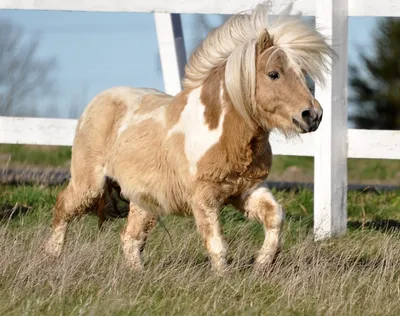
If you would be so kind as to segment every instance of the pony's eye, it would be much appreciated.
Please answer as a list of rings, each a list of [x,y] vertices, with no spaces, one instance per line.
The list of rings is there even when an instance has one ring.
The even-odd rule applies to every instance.
[[[275,71],[272,71],[268,73],[268,77],[272,80],[276,80],[279,79],[280,75],[279,72]]]

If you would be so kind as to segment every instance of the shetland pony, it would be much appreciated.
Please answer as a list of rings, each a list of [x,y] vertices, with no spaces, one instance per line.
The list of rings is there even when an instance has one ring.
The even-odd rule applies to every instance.
[[[224,205],[231,204],[250,218],[261,222],[265,230],[264,242],[256,257],[255,265],[258,270],[268,267],[281,245],[280,237],[284,219],[284,211],[269,190],[266,181],[272,164],[272,154],[269,138],[271,130],[278,130],[289,136],[316,131],[320,123],[323,110],[306,85],[306,75],[321,84],[334,52],[321,34],[301,19],[300,15],[290,15],[291,5],[272,22],[269,5],[261,3],[248,13],[235,15],[209,34],[193,53],[186,67],[182,92],[174,97],[153,89],[124,87],[116,87],[98,94],[88,105],[79,119],[72,149],[71,178],[67,187],[59,193],[55,206],[51,235],[46,246],[47,253],[58,257],[62,252],[69,221],[103,200],[109,178],[118,185],[124,198],[130,202],[126,225],[121,233],[123,253],[130,266],[138,270],[142,269],[141,250],[158,217],[169,214],[194,215],[198,231],[203,238],[213,269],[223,272],[227,267],[226,257],[227,244],[221,231],[219,212]]]

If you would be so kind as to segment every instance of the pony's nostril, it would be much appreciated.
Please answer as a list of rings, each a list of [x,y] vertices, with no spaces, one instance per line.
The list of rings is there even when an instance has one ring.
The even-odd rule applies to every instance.
[[[312,118],[312,116],[313,116],[311,111],[309,110],[304,110],[302,113],[302,118],[306,120]]]

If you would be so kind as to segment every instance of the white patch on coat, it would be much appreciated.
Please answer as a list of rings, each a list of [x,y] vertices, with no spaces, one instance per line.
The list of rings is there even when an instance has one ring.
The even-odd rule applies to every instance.
[[[138,105],[135,107],[130,107],[125,115],[122,120],[119,128],[117,133],[118,137],[128,128],[133,125],[136,125],[148,119],[152,119],[160,123],[165,127],[166,125],[166,108],[170,100],[166,100],[166,104],[149,112],[142,114],[137,114]]]
[[[150,118],[157,120],[165,125],[166,120],[165,117],[165,109],[168,103],[168,99],[166,99],[166,105],[151,112],[140,115],[136,114],[135,113],[141,104],[144,96],[149,95],[166,95],[166,94],[158,90],[150,88],[115,87],[104,91],[95,96],[90,103],[89,103],[79,119],[79,123],[78,130],[81,130],[85,124],[87,120],[88,113],[90,113],[93,106],[96,106],[101,98],[106,97],[111,97],[112,102],[123,102],[127,107],[125,115],[121,120],[118,132],[118,136],[128,128],[132,124],[136,124]]]
[[[272,204],[277,206],[277,202],[276,202],[274,197],[270,191],[266,182],[262,182],[252,189],[251,188],[248,192],[244,193],[244,197],[247,198],[248,196],[248,203],[258,203],[261,199],[266,200]]]
[[[148,119],[152,119],[160,123],[165,127],[166,125],[166,109],[168,102],[165,103],[167,104],[150,112],[148,112],[144,114],[134,114],[133,117],[133,124],[137,124]]]
[[[209,241],[210,248],[210,252],[219,256],[220,256],[226,253],[226,247],[222,238],[219,234],[211,237]]]
[[[137,88],[122,86],[118,87],[114,87],[103,91],[96,95],[89,103],[81,115],[80,120],[79,130],[82,129],[86,122],[88,113],[90,113],[93,106],[97,106],[98,102],[104,97],[111,97],[111,100],[121,100],[129,106],[134,106],[136,109],[139,105],[143,96],[147,94],[156,94],[161,92],[157,90],[148,88]]]
[[[284,220],[285,215],[283,209],[279,203],[275,199],[273,195],[269,189],[266,182],[262,182],[252,189],[242,195],[242,198],[246,200],[245,207],[245,211],[249,218],[255,218],[259,219],[264,218],[264,211],[262,207],[263,204],[260,202],[267,202],[274,207],[275,212],[273,213],[274,218],[269,221],[275,225],[273,226],[279,227]]]
[[[179,120],[168,132],[167,138],[168,137],[175,133],[183,133],[185,137],[185,151],[186,157],[189,163],[190,172],[193,176],[197,171],[197,164],[198,162],[208,150],[218,142],[223,132],[223,124],[225,116],[225,110],[223,107],[218,127],[215,129],[210,130],[208,124],[206,123],[204,114],[205,110],[205,105],[202,103],[200,98],[201,94],[201,87],[198,88],[193,90],[188,96],[187,104],[181,114]]]

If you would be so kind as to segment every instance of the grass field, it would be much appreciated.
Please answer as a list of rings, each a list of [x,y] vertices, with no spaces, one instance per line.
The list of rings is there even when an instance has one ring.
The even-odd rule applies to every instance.
[[[222,212],[223,228],[229,244],[229,256],[232,260],[230,273],[224,277],[217,277],[209,269],[206,255],[192,218],[165,217],[152,234],[144,253],[145,272],[140,274],[130,271],[124,264],[119,238],[119,232],[125,220],[121,219],[106,222],[104,231],[98,232],[96,216],[87,216],[71,223],[64,254],[57,260],[51,260],[44,255],[41,247],[50,230],[51,212],[59,187],[48,188],[35,186],[2,187],[0,193],[0,205],[4,211],[13,207],[26,211],[14,216],[5,216],[0,223],[0,315],[232,315],[400,315],[400,191],[380,194],[350,192],[348,199],[349,207],[348,232],[345,236],[321,242],[314,242],[312,238],[312,192],[305,190],[295,194],[290,192],[274,192],[277,198],[286,208],[288,217],[284,232],[284,248],[273,269],[263,276],[253,273],[249,262],[263,241],[263,230],[259,224],[247,220],[240,214],[228,208]]]

